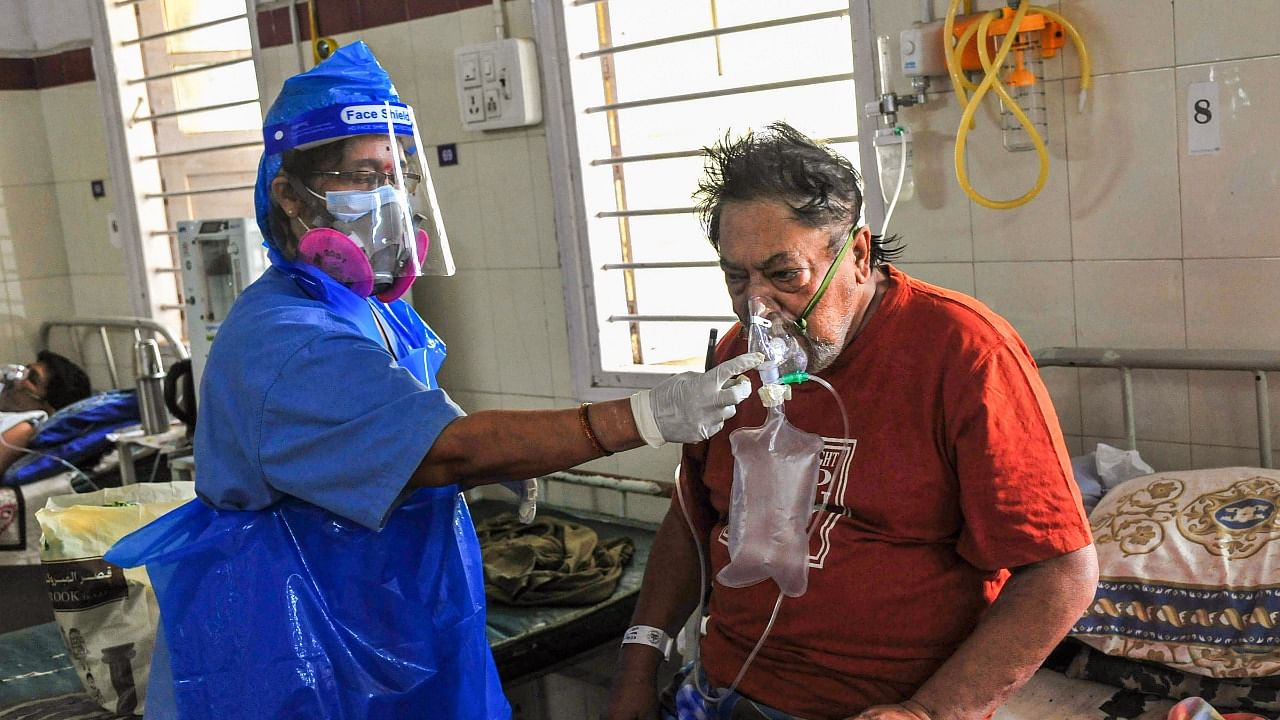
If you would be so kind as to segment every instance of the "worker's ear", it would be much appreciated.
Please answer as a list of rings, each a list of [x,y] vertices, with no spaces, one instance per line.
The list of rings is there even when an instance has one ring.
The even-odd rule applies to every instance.
[[[287,176],[281,172],[271,181],[270,192],[272,201],[279,206],[290,219],[296,218],[303,207],[302,200],[298,197]]]

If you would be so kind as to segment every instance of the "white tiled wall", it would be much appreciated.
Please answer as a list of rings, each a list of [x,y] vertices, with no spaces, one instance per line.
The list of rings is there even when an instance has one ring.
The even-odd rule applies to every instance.
[[[1053,345],[1173,348],[1280,348],[1280,181],[1280,144],[1273,142],[1280,114],[1280,36],[1271,30],[1280,22],[1280,4],[1266,0],[1223,3],[1218,0],[1064,0],[1051,4],[1076,25],[1090,49],[1094,78],[1085,112],[1076,112],[1081,66],[1071,45],[1048,68],[1050,176],[1044,191],[1028,205],[1011,211],[992,211],[972,203],[957,187],[951,155],[961,109],[948,91],[900,115],[914,132],[917,197],[896,207],[893,230],[908,243],[902,267],[924,279],[975,295],[1008,318],[1032,348]],[[1251,376],[1216,378],[1200,373],[1139,373],[1136,378],[1139,449],[1157,469],[1203,467],[1226,462],[1258,463]],[[1054,371],[1045,374],[1074,453],[1101,440],[1123,443],[1118,374],[1109,371]],[[972,184],[990,197],[1010,198],[1029,188],[1036,166],[1033,154],[1004,152],[990,112],[982,112],[968,142],[967,161]],[[1188,84],[1210,80],[1220,83],[1221,152],[1191,156],[1187,152],[1185,111]],[[872,0],[877,35],[896,35],[914,20],[919,3]],[[942,19],[947,2],[934,0],[935,16]],[[894,77],[899,92],[910,86],[902,77]],[[1004,3],[979,0],[983,11]]]
[[[81,315],[128,314],[120,250],[110,245],[107,221],[110,199],[93,199],[89,181],[107,178],[106,155],[97,91],[93,82],[46,89],[0,92],[0,271],[3,281],[3,311],[0,315],[0,357],[6,362],[22,362],[34,354],[40,323],[47,318]]]
[[[106,150],[105,130],[101,118],[101,103],[95,82],[86,82],[40,90],[53,173],[56,181],[57,203],[72,295],[70,315],[132,315],[122,250],[111,234],[109,216],[114,210]],[[106,193],[101,199],[93,197],[90,183],[95,180],[103,180]]]

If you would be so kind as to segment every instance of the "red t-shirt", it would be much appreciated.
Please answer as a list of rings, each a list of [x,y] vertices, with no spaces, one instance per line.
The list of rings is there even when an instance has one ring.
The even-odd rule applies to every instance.
[[[860,334],[822,376],[840,392],[849,416],[848,443],[834,398],[814,382],[796,386],[784,410],[793,426],[825,437],[818,501],[836,512],[819,511],[820,525],[812,535],[807,593],[783,600],[776,624],[738,689],[749,697],[804,718],[845,718],[868,706],[907,699],[972,631],[980,615],[996,598],[1011,568],[1053,558],[1088,545],[1092,540],[1053,407],[1028,350],[1008,323],[974,299],[914,279],[888,267],[888,286],[879,307]],[[757,396],[751,396],[713,440],[684,449],[684,488],[715,574],[728,563],[727,518],[734,463],[728,437],[735,428],[761,425],[765,414]],[[703,661],[712,681],[722,688],[732,682],[766,625],[779,592],[775,583],[768,580],[746,588],[713,587]],[[735,332],[717,349],[720,361],[746,351],[746,340]]]

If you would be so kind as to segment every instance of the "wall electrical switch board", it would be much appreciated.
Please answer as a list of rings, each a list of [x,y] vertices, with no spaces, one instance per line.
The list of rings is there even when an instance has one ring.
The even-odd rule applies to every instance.
[[[534,125],[542,121],[537,63],[533,41],[520,38],[509,38],[493,42],[463,46],[455,49],[455,79],[463,127],[469,130],[484,130]]]

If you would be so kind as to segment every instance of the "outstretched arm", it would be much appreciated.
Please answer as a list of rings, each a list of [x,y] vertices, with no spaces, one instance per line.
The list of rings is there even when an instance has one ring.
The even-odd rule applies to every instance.
[[[415,472],[411,483],[420,486],[437,486],[460,482],[465,488],[495,482],[530,478],[571,467],[602,456],[582,427],[578,408],[546,411],[483,411],[453,420],[440,434]],[[586,411],[592,432],[605,450],[615,453],[644,445],[632,415],[628,399],[591,404]]]
[[[716,433],[750,392],[750,384],[735,377],[759,364],[764,356],[750,352],[731,359],[704,373],[683,373],[666,379],[653,388],[626,399],[589,405],[584,419],[578,409],[539,411],[485,411],[453,420],[442,430],[411,477],[411,486],[442,486],[458,483],[465,488],[489,483],[529,478],[569,468],[609,453],[636,448],[644,444],[656,446],[666,442],[699,442]]]

